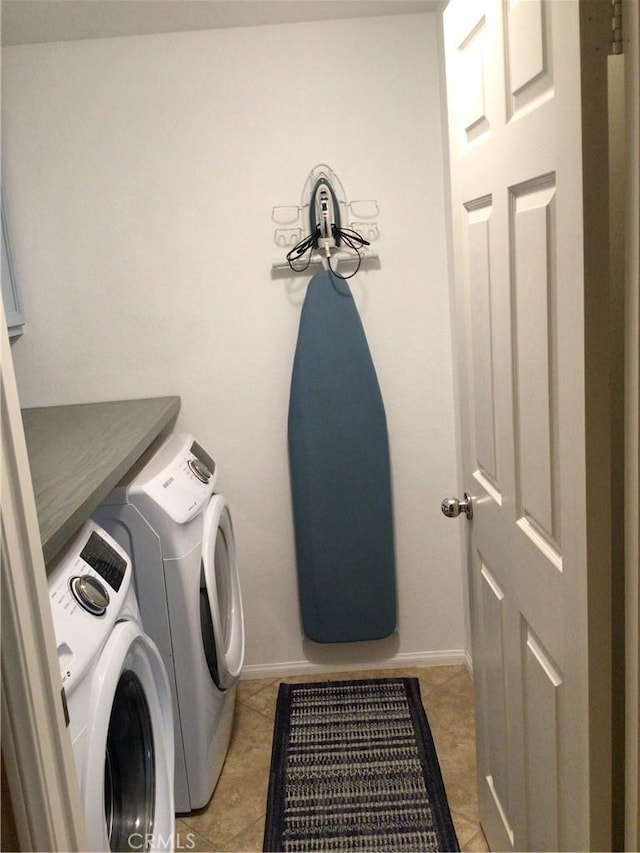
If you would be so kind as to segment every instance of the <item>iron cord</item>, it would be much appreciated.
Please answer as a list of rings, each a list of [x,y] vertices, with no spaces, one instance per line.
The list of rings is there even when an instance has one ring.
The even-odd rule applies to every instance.
[[[332,268],[331,256],[327,257],[328,266],[333,274],[346,280],[353,277],[359,271],[362,261],[362,255],[358,249],[371,244],[357,232],[352,229],[340,227],[333,222],[332,227],[332,235],[337,246],[342,244],[352,250],[357,258],[357,265],[355,270],[348,275],[343,275]],[[310,265],[313,251],[317,248],[317,244],[321,229],[317,226],[314,231],[300,241],[287,253],[286,258],[291,269],[295,272],[304,272]],[[294,266],[294,262],[304,259],[307,254],[305,265],[300,267]]]
[[[308,235],[300,241],[287,253],[286,258],[291,269],[296,272],[303,272],[309,267],[313,250],[317,242],[319,232],[319,228],[313,233]],[[308,253],[305,266],[299,267],[295,267],[292,262],[305,258],[303,257]]]
[[[359,233],[351,229],[345,229],[339,228],[334,224],[333,229],[337,244],[339,238],[342,243],[354,251],[358,259],[356,268],[348,275],[343,275],[332,268],[330,257],[328,263],[329,268],[333,274],[345,280],[354,277],[361,267],[362,261],[362,255],[358,249],[366,245],[370,245],[369,241],[365,240]]]

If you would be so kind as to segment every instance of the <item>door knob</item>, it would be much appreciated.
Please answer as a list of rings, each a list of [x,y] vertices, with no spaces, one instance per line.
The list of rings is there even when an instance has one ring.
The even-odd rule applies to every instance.
[[[465,514],[470,521],[473,516],[472,498],[466,491],[464,494],[464,499],[461,501],[455,498],[448,498],[444,500],[441,505],[442,513],[449,518],[455,518],[461,513]]]

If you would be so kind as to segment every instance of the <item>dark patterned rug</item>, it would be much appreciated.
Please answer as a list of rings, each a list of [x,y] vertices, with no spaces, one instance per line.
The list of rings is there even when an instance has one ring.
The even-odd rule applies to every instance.
[[[354,681],[331,681],[306,684],[280,684],[273,743],[263,851],[378,851],[384,853],[407,851],[459,851],[430,728],[421,702],[418,679],[397,678]]]

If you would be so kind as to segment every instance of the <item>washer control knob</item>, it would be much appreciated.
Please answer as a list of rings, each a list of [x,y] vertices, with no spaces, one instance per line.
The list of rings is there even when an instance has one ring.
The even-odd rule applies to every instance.
[[[212,475],[210,470],[197,458],[192,458],[188,463],[189,468],[200,481],[206,484],[210,479]]]
[[[104,585],[96,578],[90,575],[82,575],[71,578],[70,587],[73,594],[79,604],[87,611],[93,615],[102,616],[105,612],[110,600],[109,595]]]

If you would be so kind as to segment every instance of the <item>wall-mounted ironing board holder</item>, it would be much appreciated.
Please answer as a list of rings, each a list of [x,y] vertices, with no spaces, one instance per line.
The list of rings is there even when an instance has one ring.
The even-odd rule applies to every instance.
[[[376,200],[361,200],[347,201],[343,185],[333,170],[326,164],[318,164],[311,171],[304,185],[299,205],[276,206],[272,207],[272,220],[277,226],[274,232],[274,241],[278,247],[288,251],[301,241],[310,231],[310,209],[313,191],[322,177],[330,184],[339,207],[339,212],[342,225],[358,233],[371,244],[379,238],[377,219],[380,211]],[[329,269],[329,257],[334,272],[341,263],[348,264],[358,261],[357,255],[351,251],[326,244],[313,250],[311,257],[298,262],[302,268],[298,270],[292,269],[286,257],[278,258],[272,262],[272,270],[289,270],[293,273],[305,273],[320,266]],[[369,246],[358,250],[362,264],[379,259],[378,253]]]

